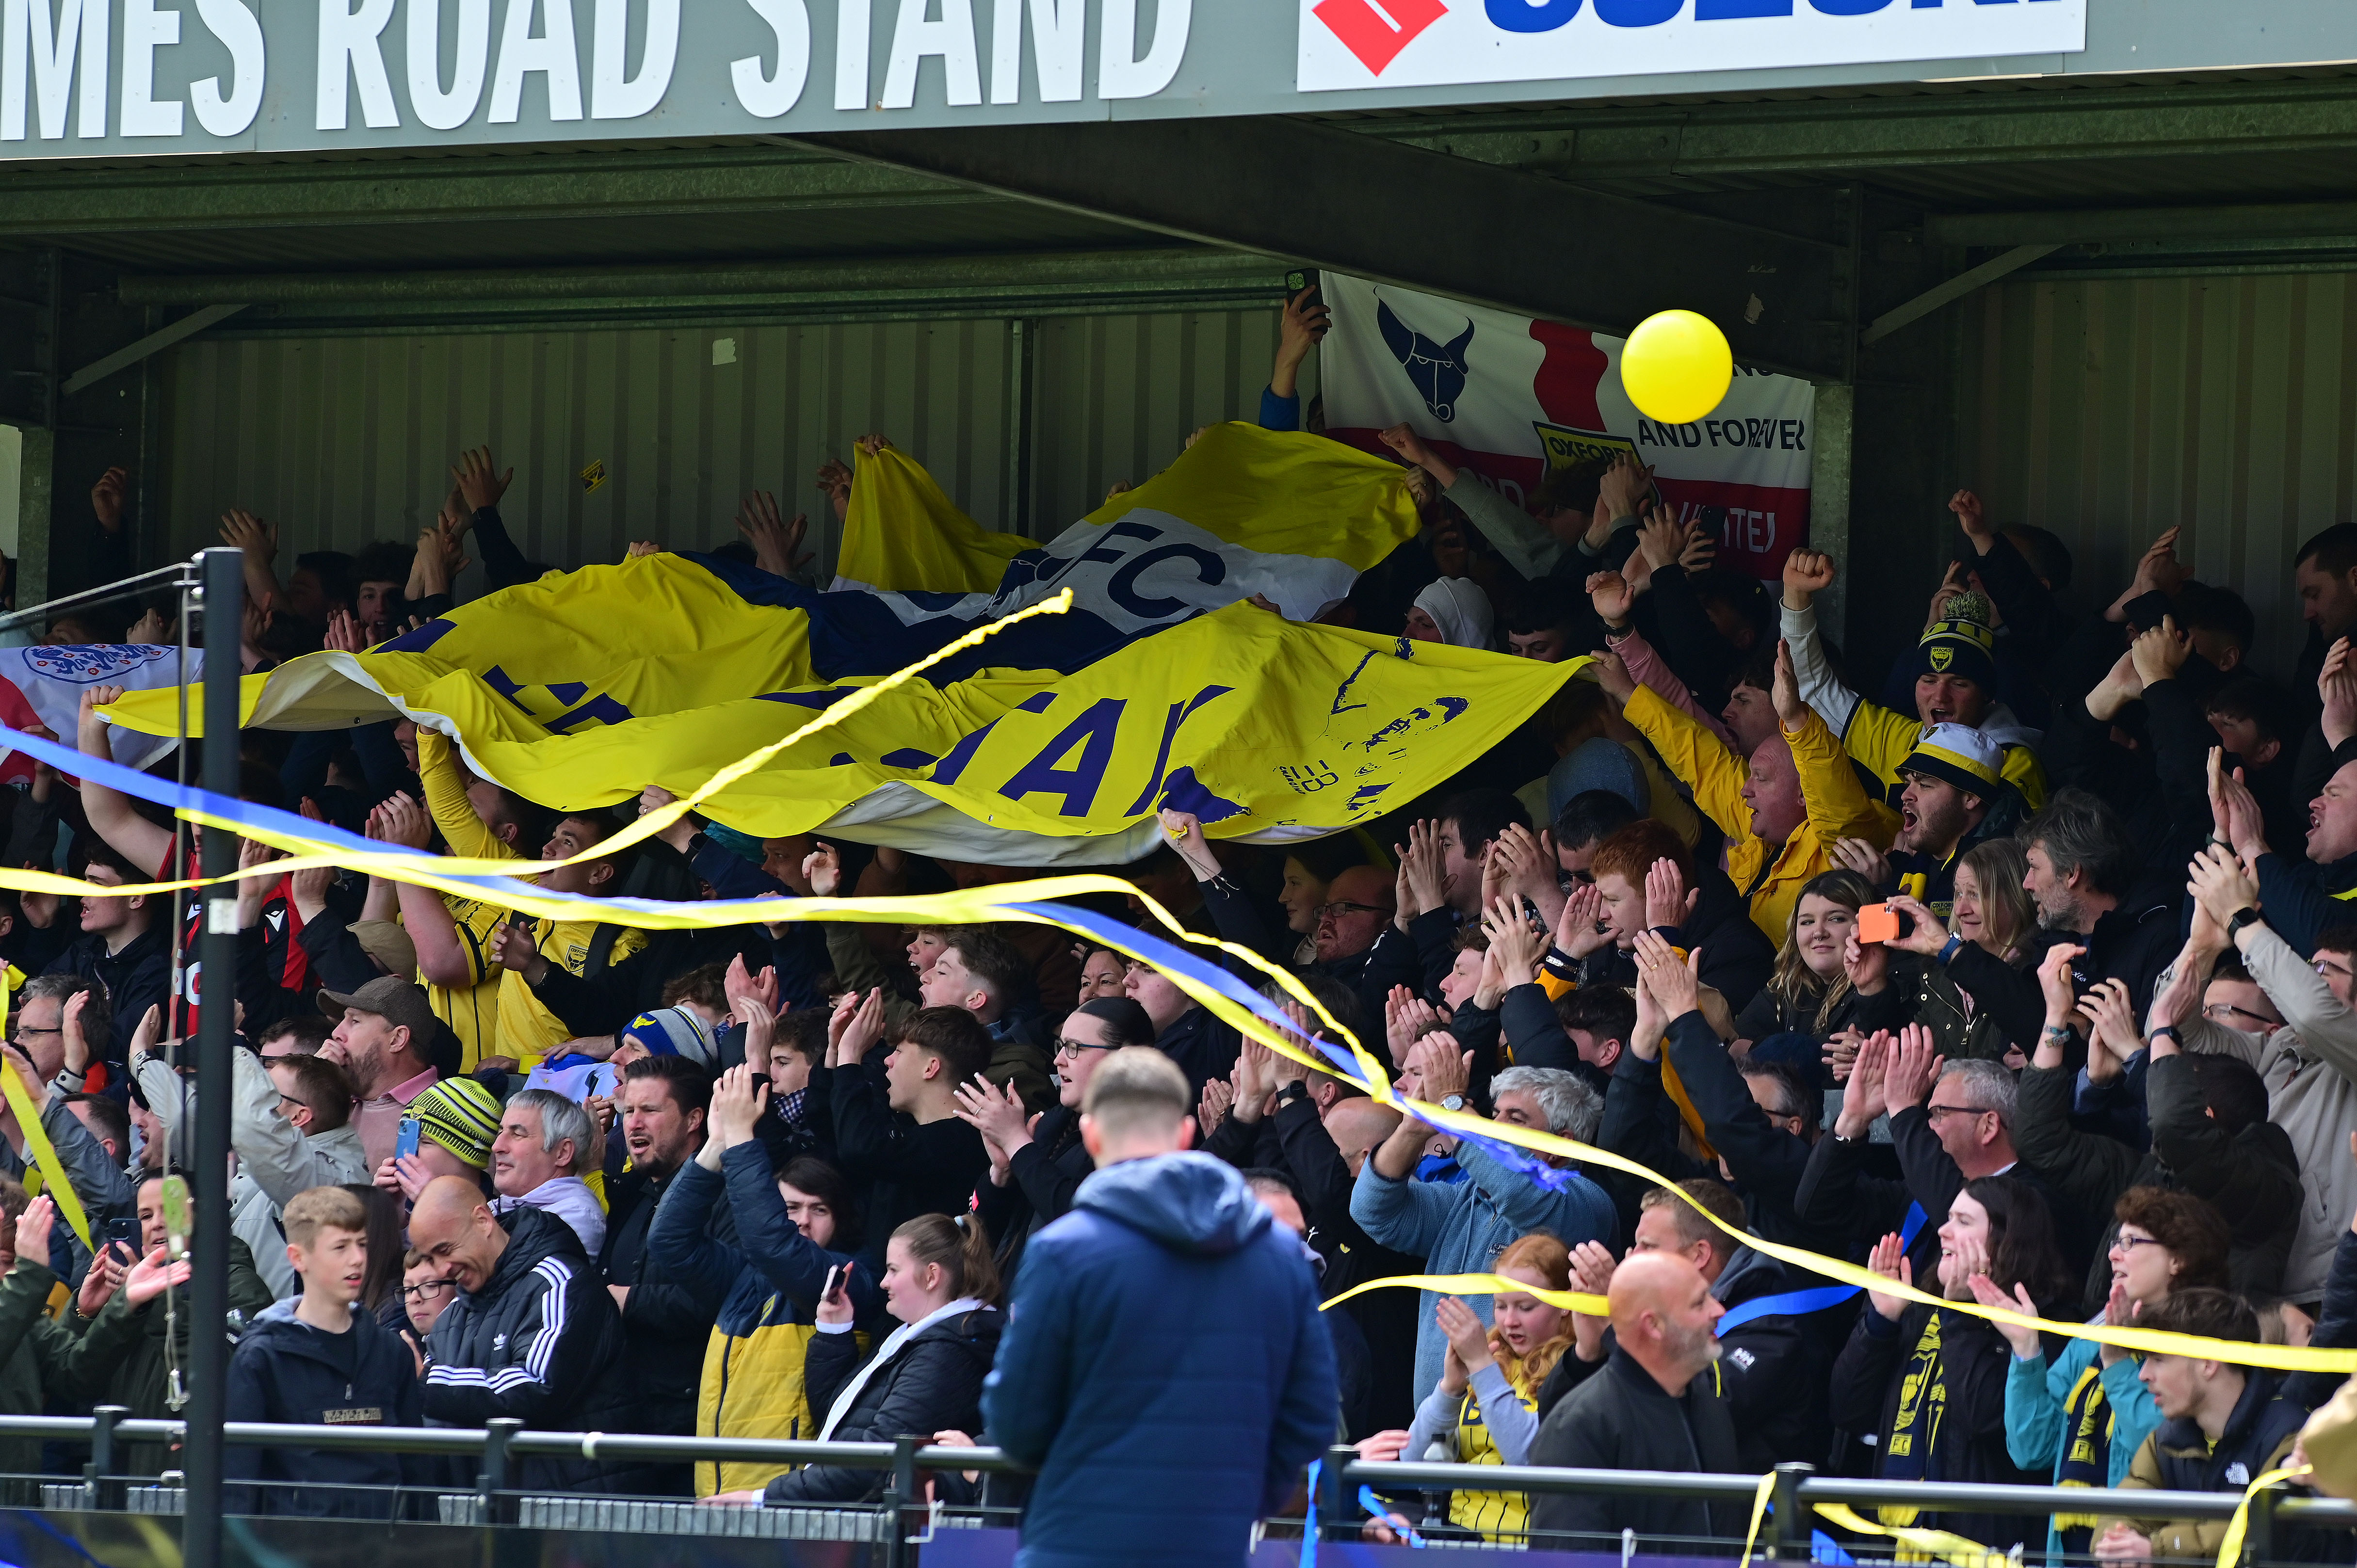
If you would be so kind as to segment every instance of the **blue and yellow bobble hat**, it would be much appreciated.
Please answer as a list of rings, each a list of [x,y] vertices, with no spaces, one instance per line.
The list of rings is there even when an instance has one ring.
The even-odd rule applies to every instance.
[[[1993,617],[1987,601],[1977,593],[1964,593],[1953,597],[1943,618],[1929,625],[1920,640],[1916,674],[1949,674],[1976,682],[1986,689],[1995,687]]]
[[[1992,801],[2002,788],[2003,746],[1979,730],[1951,722],[1936,725],[1919,737],[1912,750],[1898,767],[1899,775],[1921,774],[1946,781],[1964,790]]]

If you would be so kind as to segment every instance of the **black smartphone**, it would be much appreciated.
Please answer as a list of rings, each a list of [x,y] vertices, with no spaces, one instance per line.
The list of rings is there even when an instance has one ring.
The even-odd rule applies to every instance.
[[[848,1264],[839,1268],[831,1268],[822,1293],[822,1299],[829,1304],[840,1303],[845,1299]]]
[[[102,1250],[120,1250],[117,1255],[126,1262],[135,1261],[139,1257],[143,1237],[140,1220],[135,1216],[110,1219],[104,1226]]]

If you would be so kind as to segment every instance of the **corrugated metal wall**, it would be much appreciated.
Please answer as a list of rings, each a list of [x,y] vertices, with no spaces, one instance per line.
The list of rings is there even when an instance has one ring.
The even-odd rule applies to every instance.
[[[877,430],[924,462],[957,502],[987,527],[1008,526],[1010,322],[970,321],[398,337],[197,340],[167,357],[166,512],[176,553],[215,542],[220,513],[242,506],[280,525],[282,574],[295,553],[390,538],[411,542],[438,510],[457,451],[488,442],[517,476],[502,513],[524,551],[563,566],[618,558],[634,537],[684,549],[734,539],[733,514],[747,489],[772,489],[788,512],[808,510],[823,569],[832,570],[837,539],[833,517],[811,486],[819,463]],[[1255,414],[1277,337],[1276,311],[1048,317],[1032,323],[1033,434],[1028,532],[1048,538],[1094,508],[1115,480],[1141,480],[1169,462],[1197,425]],[[602,463],[603,485],[588,490],[580,475]]]
[[[1967,302],[1960,367],[1961,482],[1980,489],[1995,517],[2050,528],[2072,549],[2078,603],[2101,607],[2128,583],[2139,555],[2160,531],[2180,526],[2179,553],[2202,580],[2237,587],[2257,613],[2261,668],[2287,673],[2307,634],[2291,581],[2291,560],[2300,540],[2353,514],[2357,486],[2357,274],[2018,282],[1991,288]]]

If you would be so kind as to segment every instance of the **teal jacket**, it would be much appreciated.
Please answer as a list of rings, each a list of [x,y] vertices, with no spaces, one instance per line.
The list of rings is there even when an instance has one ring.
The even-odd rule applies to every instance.
[[[2058,1480],[2067,1438],[2066,1405],[2082,1375],[2095,1365],[2100,1348],[2093,1340],[2072,1339],[2053,1359],[2012,1358],[2008,1369],[2004,1416],[2007,1450],[2016,1465],[2025,1469],[2046,1469]],[[2137,1450],[2161,1420],[2148,1391],[2138,1379],[2139,1359],[2127,1355],[2099,1372],[2106,1402],[2113,1412],[2114,1429],[2109,1450],[2107,1485],[2117,1488],[2126,1477]],[[2049,1568],[2061,1568],[2061,1532],[2050,1523],[2048,1552]]]

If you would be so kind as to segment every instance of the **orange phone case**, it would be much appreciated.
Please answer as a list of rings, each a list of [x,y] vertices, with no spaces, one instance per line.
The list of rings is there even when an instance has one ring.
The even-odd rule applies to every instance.
[[[1857,930],[1860,943],[1878,943],[1897,939],[1900,934],[1900,919],[1887,905],[1878,903],[1860,908],[1857,917]]]

